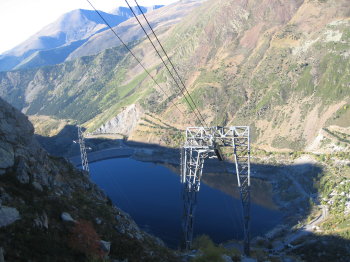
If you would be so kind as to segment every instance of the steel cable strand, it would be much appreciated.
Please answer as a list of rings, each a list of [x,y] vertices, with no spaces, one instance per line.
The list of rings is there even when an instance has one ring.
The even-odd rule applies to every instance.
[[[176,74],[181,83],[187,94],[191,100],[192,104],[193,103],[195,107],[196,105],[194,101],[188,91],[179,74],[171,60],[160,41],[153,29],[145,15],[141,8],[136,0],[134,0],[140,12],[143,16],[148,25],[156,39],[161,48],[168,60]],[[203,125],[208,127],[205,120],[204,119],[197,107],[196,108],[200,116],[204,123],[205,124]]]
[[[190,107],[196,117],[203,126],[207,126],[205,121],[197,107],[192,98],[188,92],[181,79],[182,78],[179,78],[184,88],[181,88],[178,82],[164,60],[156,47],[145,29],[127,0],[125,0],[129,8],[133,14],[137,21],[140,26],[148,39],[159,57],[166,68],[169,74],[179,89],[181,93],[184,97],[187,103]],[[192,106],[190,102],[187,98],[184,91],[185,89],[187,93],[192,102],[193,106]],[[164,49],[163,50],[163,51],[171,64],[172,64],[171,61],[166,53]],[[142,10],[140,9],[142,13],[143,14]],[[152,28],[152,32],[154,32]],[[175,68],[175,72],[177,72],[176,70]],[[200,117],[197,116],[199,115]]]
[[[118,39],[123,45],[127,50],[134,58],[143,69],[154,82],[167,98],[168,97],[170,96],[163,90],[159,84],[155,79],[145,67],[132,51],[116,32],[114,30],[102,15],[93,5],[89,0],[86,0],[103,21],[109,28]],[[181,114],[185,116],[185,115],[173,101],[171,100],[170,102],[174,105]]]

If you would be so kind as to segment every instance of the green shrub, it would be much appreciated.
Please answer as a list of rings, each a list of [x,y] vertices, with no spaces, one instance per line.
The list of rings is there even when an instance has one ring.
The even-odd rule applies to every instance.
[[[226,251],[223,247],[219,247],[213,243],[213,241],[206,235],[201,235],[194,240],[193,245],[194,249],[199,249],[202,253],[201,255],[197,257],[192,260],[194,262],[224,262],[222,255],[225,254],[225,250]]]

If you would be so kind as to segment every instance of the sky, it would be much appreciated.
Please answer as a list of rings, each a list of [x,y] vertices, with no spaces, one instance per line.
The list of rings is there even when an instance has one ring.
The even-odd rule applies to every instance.
[[[0,0],[0,54],[11,49],[25,40],[48,24],[55,21],[60,16],[65,13],[75,9],[92,9],[88,2],[85,0]],[[119,6],[126,6],[125,0],[89,0],[97,9],[107,12]],[[167,5],[178,0],[136,0],[139,4],[144,6],[159,5]],[[132,6],[135,1],[132,0],[127,0]]]

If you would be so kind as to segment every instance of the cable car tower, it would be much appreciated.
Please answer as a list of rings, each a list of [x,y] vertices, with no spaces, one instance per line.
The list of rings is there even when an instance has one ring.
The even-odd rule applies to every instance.
[[[84,136],[81,126],[78,126],[78,141],[80,148],[81,157],[82,167],[83,170],[88,172],[89,174],[89,169],[87,155],[85,143]]]
[[[183,245],[186,250],[191,248],[193,237],[193,230],[195,209],[197,200],[197,192],[199,192],[203,168],[205,159],[212,158],[218,158],[218,160],[223,161],[223,156],[221,152],[221,148],[232,148],[235,163],[235,167],[240,194],[242,207],[242,211],[244,223],[243,229],[244,233],[244,251],[245,255],[249,255],[250,243],[250,155],[250,149],[249,126],[239,126],[221,127],[217,126],[215,127],[188,127],[186,130],[186,140],[181,152],[181,181],[183,184],[183,219],[182,223],[183,231]]]

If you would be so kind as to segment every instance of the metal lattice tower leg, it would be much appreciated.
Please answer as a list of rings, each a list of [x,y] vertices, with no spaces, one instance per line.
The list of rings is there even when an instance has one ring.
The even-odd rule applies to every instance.
[[[183,185],[183,204],[184,202],[183,211],[183,221],[182,225],[183,229],[183,245],[186,250],[190,249],[192,243],[193,237],[193,233],[194,217],[196,205],[197,197],[197,193],[200,187],[200,181],[202,174],[203,166],[206,155],[206,150],[196,150],[192,148],[185,148],[182,150],[181,159],[182,168],[181,171],[181,178]]]
[[[196,205],[197,197],[197,192],[195,191],[187,191],[184,187],[183,192],[183,217],[182,221],[183,233],[182,248],[188,251],[191,247],[192,242],[193,238],[193,233],[194,217]]]
[[[238,184],[240,191],[244,224],[244,251],[245,255],[249,255],[250,251],[250,150],[249,131],[249,127],[243,127],[235,130],[233,141],[234,149],[234,155],[236,166],[236,171]]]
[[[81,158],[82,165],[82,169],[88,172],[89,174],[89,169],[87,155],[85,144],[83,132],[80,125],[79,127],[78,125],[78,135],[80,148]]]
[[[244,225],[244,253],[249,256],[250,238],[250,150],[249,127],[245,126],[232,126],[230,127],[189,127],[186,131],[186,140],[183,148],[181,152],[181,181],[183,184],[183,199],[184,203],[183,216],[183,245],[186,250],[191,248],[193,237],[194,216],[197,198],[197,193],[200,188],[200,182],[205,158],[218,158],[221,162],[223,159],[220,148],[225,147],[229,147],[233,148],[234,158],[236,167],[236,171],[242,206]]]

